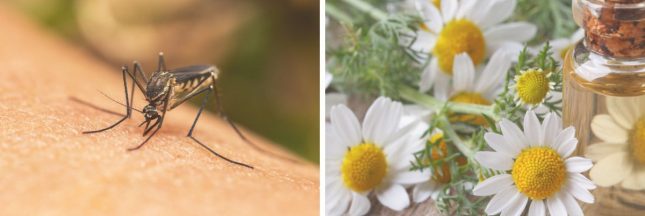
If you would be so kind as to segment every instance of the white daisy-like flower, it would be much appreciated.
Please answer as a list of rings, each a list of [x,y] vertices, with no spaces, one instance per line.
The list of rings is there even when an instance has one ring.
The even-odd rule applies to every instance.
[[[574,47],[577,42],[584,38],[584,29],[578,29],[577,31],[572,34],[569,38],[561,38],[549,41],[549,43],[552,48],[553,54],[552,52],[552,57],[557,61],[561,63],[562,63],[565,56],[568,51],[569,50]]]
[[[591,124],[591,128],[594,135],[603,141],[588,146],[586,156],[597,162],[591,170],[590,175],[591,179],[598,185],[606,187],[620,183],[623,188],[635,190],[641,190],[645,189],[645,96],[640,96],[635,98],[607,97],[606,103],[609,114],[601,114],[594,117]]]
[[[438,171],[434,171],[431,178],[424,182],[415,185],[412,191],[412,199],[416,204],[424,201],[431,197],[435,200],[439,193],[438,190],[442,183],[446,183],[449,182],[450,176],[447,163],[445,167],[441,167],[443,172],[441,175]],[[418,122],[417,126],[413,129],[412,136],[422,137],[428,129],[433,111],[417,105],[404,105],[404,115],[401,120],[406,123]],[[445,142],[443,139],[443,134],[439,129],[435,129],[431,134],[422,138],[425,142],[419,142],[420,146],[417,148],[422,149],[428,144],[439,143],[439,146],[433,149],[433,160],[441,159],[447,155],[447,147]]]
[[[424,70],[422,76],[426,80],[435,80],[440,84],[443,80],[434,78],[440,75],[449,76],[453,75],[453,65],[455,56],[461,53],[467,53],[475,65],[483,63],[485,58],[499,49],[506,49],[512,51],[515,56],[523,48],[522,43],[527,41],[534,37],[537,29],[534,25],[526,22],[516,22],[500,24],[511,16],[516,5],[516,0],[441,0],[438,7],[426,0],[418,0],[416,5],[419,12],[424,21],[412,46],[413,49],[423,53],[432,53],[432,58],[429,65]],[[423,92],[428,91],[430,86],[420,86]]]
[[[415,203],[419,203],[424,201],[431,197],[436,200],[441,186],[450,182],[451,178],[450,164],[446,161],[443,165],[433,167],[432,178],[425,182],[415,185],[412,191],[412,198]],[[440,160],[444,159],[448,156],[447,145],[442,132],[439,130],[434,130],[426,139],[429,145],[433,145],[431,159],[434,160]],[[466,162],[461,158],[456,160],[457,164],[462,164]]]
[[[515,95],[514,98],[517,103],[524,105],[528,108],[535,109],[538,114],[544,114],[548,112],[548,108],[543,104],[548,98],[549,102],[553,102],[561,100],[562,96],[561,92],[557,92],[553,91],[555,83],[550,81],[551,73],[544,71],[539,68],[532,68],[521,71],[515,76],[514,81],[510,88],[514,91]]]
[[[501,87],[504,81],[504,78],[511,65],[511,58],[509,53],[503,50],[498,50],[493,55],[487,65],[479,73],[476,69],[471,57],[465,53],[458,54],[454,59],[453,71],[454,71],[452,82],[448,80],[436,83],[434,90],[434,96],[438,99],[458,103],[462,103],[482,105],[490,105],[501,91]],[[482,116],[461,115],[451,116],[451,120],[455,120],[459,122],[469,122],[478,125],[485,125],[486,121]]]
[[[501,213],[501,215],[520,215],[530,202],[528,216],[545,215],[548,208],[550,215],[584,215],[576,199],[588,203],[593,203],[595,197],[588,191],[595,188],[594,184],[581,174],[592,167],[591,160],[580,157],[570,157],[576,148],[577,140],[574,135],[575,130],[572,126],[563,130],[561,120],[555,113],[548,113],[542,125],[533,111],[528,111],[524,118],[524,131],[507,119],[502,119],[500,125],[503,135],[489,132],[484,137],[487,143],[494,151],[476,152],[475,159],[485,167],[504,172],[511,172],[491,177],[476,185],[472,194],[479,196],[487,196],[494,195],[485,209],[486,213],[490,215]]]
[[[404,187],[426,181],[431,177],[429,172],[410,171],[410,163],[413,159],[413,153],[421,149],[423,140],[417,135],[409,135],[415,125],[410,124],[405,126],[401,126],[402,107],[401,103],[392,101],[388,98],[380,97],[369,107],[361,127],[355,115],[344,105],[335,106],[331,110],[331,124],[329,128],[326,144],[326,211],[328,215],[339,215],[347,213],[351,215],[364,215],[369,211],[371,204],[367,196],[373,191],[380,203],[393,210],[401,210],[407,207],[411,201]]]

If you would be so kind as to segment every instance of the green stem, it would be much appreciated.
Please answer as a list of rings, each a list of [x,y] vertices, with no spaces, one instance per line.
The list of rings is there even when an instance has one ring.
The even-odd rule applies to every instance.
[[[326,4],[325,10],[328,15],[333,18],[337,20],[342,23],[345,23],[349,24],[353,23],[352,18],[348,15],[342,11],[340,10],[332,4],[328,2]]]
[[[444,102],[432,97],[419,92],[411,88],[407,87],[402,87],[399,91],[401,97],[405,99],[420,105],[424,106],[433,110],[440,110],[446,107],[451,111],[460,113],[481,115],[483,114],[489,116],[495,120],[499,119],[497,115],[493,112],[493,105],[484,106],[482,105],[468,104],[448,102]]]
[[[475,154],[471,148],[467,146],[465,142],[461,139],[454,129],[451,126],[449,121],[446,116],[441,116],[435,121],[437,121],[437,125],[442,131],[449,141],[450,140],[455,146],[455,147],[467,157],[471,159],[474,159],[474,154]]]
[[[345,2],[351,5],[355,8],[367,13],[375,19],[380,20],[388,19],[386,18],[388,17],[386,13],[365,2],[361,0],[342,0]]]

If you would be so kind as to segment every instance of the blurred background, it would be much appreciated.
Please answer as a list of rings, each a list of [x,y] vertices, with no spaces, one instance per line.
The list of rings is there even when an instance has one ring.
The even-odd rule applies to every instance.
[[[224,108],[232,120],[315,163],[319,161],[319,2],[312,0],[108,0],[93,1],[72,0],[3,0],[43,26],[70,42],[82,47],[114,67],[114,73],[120,73],[119,67],[124,64],[130,65],[134,59],[140,61],[148,75],[156,69],[158,51],[164,51],[169,69],[192,64],[215,64],[222,73],[218,83]],[[202,99],[198,97],[191,102],[196,105]],[[209,110],[214,111],[215,103],[211,101]]]

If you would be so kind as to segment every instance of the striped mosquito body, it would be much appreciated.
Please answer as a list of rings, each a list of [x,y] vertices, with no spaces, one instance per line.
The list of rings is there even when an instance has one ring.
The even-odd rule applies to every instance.
[[[103,129],[92,131],[87,131],[83,133],[94,133],[106,131],[116,126],[131,116],[132,110],[142,113],[145,120],[138,126],[144,126],[143,136],[149,135],[144,141],[137,146],[127,150],[135,150],[140,148],[145,144],[158,132],[162,125],[167,111],[171,110],[197,95],[202,94],[206,94],[187,136],[213,154],[231,163],[243,166],[249,168],[253,168],[252,166],[229,159],[219,154],[192,136],[196,124],[207,102],[209,94],[214,91],[218,112],[244,141],[256,149],[269,154],[245,138],[233,122],[229,120],[223,112],[217,91],[216,84],[219,75],[219,71],[215,66],[209,65],[197,65],[179,68],[178,69],[166,70],[163,54],[160,52],[157,72],[156,70],[149,79],[145,74],[137,62],[134,63],[134,72],[131,74],[126,66],[122,67],[122,71],[125,93],[125,100],[126,114],[122,119],[108,127]],[[148,104],[144,106],[142,110],[132,108],[135,84],[143,94]],[[128,95],[127,77],[130,77],[132,81],[132,92]]]

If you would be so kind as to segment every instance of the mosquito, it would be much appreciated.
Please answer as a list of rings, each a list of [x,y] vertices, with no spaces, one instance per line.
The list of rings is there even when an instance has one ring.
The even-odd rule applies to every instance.
[[[159,53],[159,57],[157,70],[149,79],[145,74],[140,64],[136,61],[133,63],[134,73],[130,73],[127,66],[122,66],[122,73],[125,92],[125,105],[115,100],[110,99],[126,107],[126,114],[120,120],[105,128],[97,130],[82,132],[85,134],[97,133],[106,131],[115,127],[131,116],[133,110],[143,114],[145,119],[139,126],[140,127],[145,124],[143,136],[149,135],[145,140],[135,147],[127,149],[131,151],[139,149],[144,145],[159,131],[163,124],[167,112],[175,108],[191,98],[201,94],[206,94],[203,100],[187,136],[214,155],[231,163],[252,169],[254,168],[247,164],[230,159],[216,152],[193,136],[194,129],[205,106],[211,93],[213,93],[217,104],[216,109],[221,118],[227,121],[241,139],[258,150],[268,153],[258,147],[245,137],[237,127],[227,116],[223,111],[220,101],[216,82],[220,71],[214,65],[196,65],[167,70],[166,67],[163,53]],[[133,108],[134,85],[143,93],[148,104],[141,110]],[[133,80],[131,93],[128,97],[127,76]],[[143,80],[142,84],[139,79]]]

